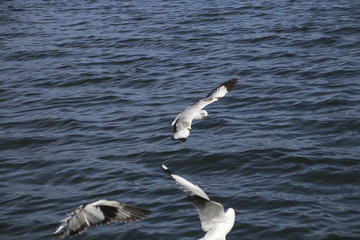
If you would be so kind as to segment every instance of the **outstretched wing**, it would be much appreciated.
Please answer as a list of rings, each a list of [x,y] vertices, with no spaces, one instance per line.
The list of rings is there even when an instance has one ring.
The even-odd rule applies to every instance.
[[[118,202],[116,201],[100,200],[98,201],[93,203],[93,205],[99,208],[103,214],[105,218],[106,221],[122,222],[122,223],[139,220],[145,217],[149,214],[151,213],[151,211],[132,205]]]
[[[238,80],[237,78],[233,78],[223,83],[219,86],[210,92],[206,98],[202,99],[201,99],[196,103],[191,106],[192,108],[200,110],[209,104],[215,101],[217,101],[223,97],[234,88]]]
[[[162,169],[174,179],[176,183],[180,186],[187,195],[188,196],[198,196],[206,200],[210,201],[209,197],[207,195],[201,188],[196,185],[193,184],[182,177],[177,175],[166,167],[163,163],[162,165]]]
[[[210,92],[207,97],[217,98],[219,99],[223,97],[234,88],[238,80],[237,78],[233,78],[225,82]]]
[[[73,236],[81,233],[90,226],[97,226],[111,221],[118,222],[126,222],[138,220],[142,218],[151,213],[149,210],[143,209],[139,207],[127,204],[120,203],[115,201],[101,200],[92,203],[86,204],[80,206],[66,218],[61,221],[62,223],[59,227],[54,233],[57,233],[63,230],[62,235],[57,238],[60,238],[65,235]]]
[[[203,231],[207,232],[211,229],[214,223],[218,219],[224,219],[224,211],[223,206],[219,203],[210,200],[206,193],[198,186],[193,184],[182,177],[177,175],[170,170],[163,164],[162,169],[174,179],[177,184],[181,187],[188,197],[191,202],[195,205],[198,211],[202,226]]]

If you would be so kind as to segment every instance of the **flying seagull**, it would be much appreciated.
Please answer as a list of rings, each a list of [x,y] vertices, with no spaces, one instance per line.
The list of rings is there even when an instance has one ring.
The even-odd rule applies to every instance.
[[[235,221],[235,214],[240,213],[233,208],[229,208],[225,213],[223,206],[219,203],[212,201],[202,189],[183,178],[177,175],[170,170],[163,164],[162,169],[173,178],[178,185],[183,189],[187,196],[190,200],[196,207],[198,211],[203,231],[206,232],[205,236],[199,240],[226,240],[226,235],[229,233],[233,226]]]
[[[57,239],[61,238],[66,235],[73,236],[81,233],[85,230],[90,226],[97,226],[103,224],[109,224],[110,221],[123,223],[142,219],[152,212],[151,211],[135,206],[118,202],[116,201],[100,200],[95,202],[81,205],[65,219],[61,220],[61,224],[54,233],[55,234],[61,231],[61,235],[57,237]]]
[[[202,110],[204,107],[213,102],[218,100],[226,95],[230,91],[233,89],[238,80],[236,77],[225,82],[210,92],[210,93],[207,97],[200,100],[194,104],[188,107],[178,115],[172,123],[173,129],[171,138],[174,140],[179,140],[185,142],[190,134],[192,121],[195,120],[200,120],[204,118],[209,116],[206,110]]]

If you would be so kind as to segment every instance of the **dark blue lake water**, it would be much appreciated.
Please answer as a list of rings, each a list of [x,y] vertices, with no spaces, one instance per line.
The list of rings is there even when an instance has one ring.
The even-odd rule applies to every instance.
[[[287,1],[151,1],[43,1],[39,0],[9,1],[0,3],[0,223],[0,238],[5,240],[26,239],[55,239],[53,233],[63,218],[81,204],[102,199],[115,200],[144,207],[154,212],[149,217],[139,222],[90,228],[76,239],[197,239],[203,236],[196,210],[179,188],[161,169],[162,162],[175,172],[202,187],[212,199],[241,212],[226,239],[270,240],[319,239],[323,240],[360,239],[360,2],[351,0]],[[206,108],[212,118],[195,123],[186,143],[171,141],[171,123],[177,114],[223,82],[234,77],[240,78],[236,88],[222,99]]]

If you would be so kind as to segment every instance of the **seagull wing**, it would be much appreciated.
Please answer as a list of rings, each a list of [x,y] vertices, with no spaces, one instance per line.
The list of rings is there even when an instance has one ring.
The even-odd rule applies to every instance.
[[[64,229],[63,235],[57,237],[60,238],[64,235],[74,236],[82,232],[90,226],[97,226],[111,221],[118,222],[126,222],[138,220],[142,218],[151,213],[149,210],[143,209],[139,207],[127,204],[120,203],[115,201],[100,200],[93,203],[85,204],[80,206],[66,218],[62,220],[60,227],[54,232],[57,233],[63,229]]]
[[[193,184],[182,177],[177,175],[170,170],[163,164],[162,169],[174,179],[177,184],[181,187],[186,194],[190,200],[196,207],[198,209],[199,215],[201,222],[203,231],[207,232],[211,229],[213,225],[216,220],[224,218],[224,210],[222,205],[216,202],[210,200],[206,193],[198,186]]]
[[[90,226],[94,226],[102,224],[106,222],[104,215],[99,208],[90,203],[88,204],[80,205],[75,211],[70,214],[70,216],[62,220],[62,224],[59,227],[55,232],[56,233],[64,229],[63,235],[59,236],[59,238],[65,235],[73,236],[78,234],[82,232]]]
[[[223,206],[219,203],[212,201],[203,201],[199,199],[192,200],[193,204],[194,203],[198,210],[200,219],[201,220],[202,228],[203,231],[207,232],[213,228],[217,223],[222,222],[224,221],[225,217]]]
[[[172,123],[171,125],[174,126],[176,123],[178,119],[181,115],[181,113],[179,113]]]
[[[237,78],[233,78],[223,83],[216,88],[211,91],[206,98],[202,99],[201,99],[196,103],[189,107],[199,110],[197,111],[199,111],[209,104],[215,101],[217,101],[223,97],[234,88],[238,80]]]
[[[176,183],[180,186],[187,195],[188,196],[198,196],[206,200],[210,201],[209,197],[207,195],[201,188],[196,185],[193,184],[182,177],[177,175],[174,173],[163,164],[162,165],[162,169],[174,179]]]
[[[93,205],[99,208],[103,214],[106,222],[107,221],[122,222],[122,223],[139,220],[145,217],[149,214],[151,213],[151,211],[132,205],[118,202],[116,201],[100,200],[98,201],[93,203]]]
[[[229,80],[220,85],[209,93],[207,97],[211,97],[220,99],[221,98],[223,97],[234,88],[238,80],[237,78],[233,78]]]

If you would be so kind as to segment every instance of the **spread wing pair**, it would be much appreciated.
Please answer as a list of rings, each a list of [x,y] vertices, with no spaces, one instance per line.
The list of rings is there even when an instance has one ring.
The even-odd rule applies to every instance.
[[[225,82],[219,86],[209,93],[207,97],[200,100],[194,104],[188,107],[178,115],[172,123],[173,129],[171,138],[174,140],[179,140],[185,142],[190,134],[192,121],[195,120],[199,120],[205,117],[209,117],[208,112],[202,109],[209,104],[218,100],[225,96],[228,92],[232,90],[237,83],[238,79],[234,78]]]

